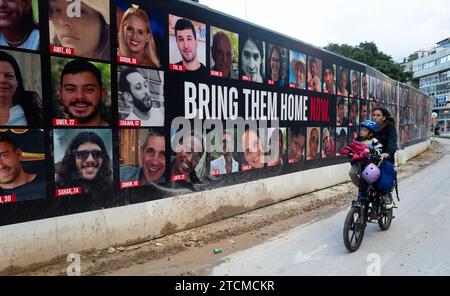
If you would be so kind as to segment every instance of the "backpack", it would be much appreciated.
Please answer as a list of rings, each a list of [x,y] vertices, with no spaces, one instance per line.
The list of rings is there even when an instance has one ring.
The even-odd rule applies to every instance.
[[[380,176],[379,178],[374,185],[376,189],[382,192],[386,192],[391,190],[392,189],[394,185],[394,181],[396,177],[397,172],[396,171],[393,163],[387,160],[383,161],[380,167]]]

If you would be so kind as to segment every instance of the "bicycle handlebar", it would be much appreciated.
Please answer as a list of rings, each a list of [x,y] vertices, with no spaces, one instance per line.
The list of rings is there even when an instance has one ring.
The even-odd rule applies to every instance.
[[[365,155],[364,159],[376,160],[375,161],[375,162],[379,162],[382,161],[381,155],[377,153],[376,149],[370,148],[369,152]],[[347,157],[350,159],[352,159],[355,154],[356,153],[351,152],[347,154]]]

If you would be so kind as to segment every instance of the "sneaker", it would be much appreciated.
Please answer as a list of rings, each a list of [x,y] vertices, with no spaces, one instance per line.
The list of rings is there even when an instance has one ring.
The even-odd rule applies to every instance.
[[[382,195],[382,198],[384,202],[384,208],[387,209],[391,209],[393,206],[393,204],[389,193],[387,193]]]

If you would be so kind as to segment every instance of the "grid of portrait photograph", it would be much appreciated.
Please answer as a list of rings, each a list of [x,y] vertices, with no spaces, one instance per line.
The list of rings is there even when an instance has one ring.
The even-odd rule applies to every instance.
[[[50,195],[58,199],[82,198],[78,202],[89,200],[98,207],[102,208],[102,201],[113,193],[113,163],[114,159],[112,135],[112,127],[116,125],[113,107],[113,101],[116,96],[112,91],[111,59],[112,55],[110,1],[105,0],[76,2],[60,0],[49,0],[47,4],[48,8],[48,34],[50,56],[49,60],[51,89],[49,94],[51,118],[48,123],[52,126],[52,139],[50,144],[52,148],[54,181],[54,190]]]

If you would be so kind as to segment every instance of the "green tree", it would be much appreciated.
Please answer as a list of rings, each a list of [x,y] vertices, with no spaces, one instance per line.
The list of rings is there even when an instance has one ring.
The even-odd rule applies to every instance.
[[[378,49],[374,42],[362,42],[357,46],[353,46],[346,44],[341,44],[329,43],[324,49],[349,58],[359,61],[368,65],[385,74],[395,80],[402,82],[406,82],[412,79],[412,72],[405,72],[403,67],[401,64],[394,62],[391,56],[380,51]]]
[[[415,60],[419,58],[419,56],[417,52],[414,53],[409,55],[407,59],[407,62],[410,62]]]

